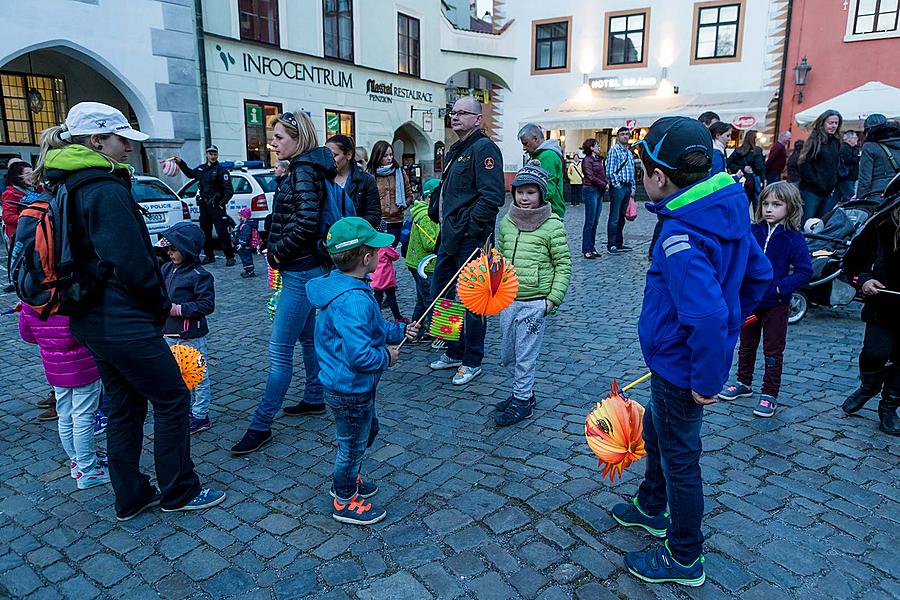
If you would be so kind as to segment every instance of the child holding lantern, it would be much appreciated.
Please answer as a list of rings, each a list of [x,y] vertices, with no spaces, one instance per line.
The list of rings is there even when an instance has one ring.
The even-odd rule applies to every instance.
[[[518,290],[515,301],[500,314],[502,335],[501,360],[514,376],[513,395],[497,405],[495,418],[497,426],[509,426],[531,417],[536,403],[533,387],[546,316],[554,314],[566,295],[572,270],[571,257],[562,220],[554,214],[547,200],[548,173],[538,165],[528,164],[518,171],[511,187],[514,200],[500,224],[497,248],[502,255],[514,265],[518,278]]]

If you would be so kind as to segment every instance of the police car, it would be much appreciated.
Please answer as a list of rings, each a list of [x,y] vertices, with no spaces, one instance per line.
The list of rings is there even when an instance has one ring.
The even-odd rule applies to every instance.
[[[264,218],[270,214],[276,186],[275,175],[271,169],[263,168],[263,161],[248,161],[244,162],[221,162],[228,169],[234,193],[226,208],[226,213],[234,222],[238,223],[238,213],[242,208],[249,207],[253,218],[257,221],[260,232],[264,231]],[[177,195],[188,204],[191,220],[199,223],[199,208],[195,200],[198,188],[198,183],[195,179],[182,186]]]
[[[187,202],[181,200],[171,188],[158,178],[144,175],[137,175],[132,177],[132,195],[141,207],[151,240],[154,246],[158,245],[162,232],[177,223],[183,221],[189,221],[191,216]]]

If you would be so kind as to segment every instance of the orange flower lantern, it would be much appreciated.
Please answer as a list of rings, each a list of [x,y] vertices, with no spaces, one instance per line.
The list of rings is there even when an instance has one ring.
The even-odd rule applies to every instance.
[[[195,348],[182,344],[175,344],[170,347],[181,372],[182,377],[188,389],[191,390],[195,389],[203,379],[206,371],[206,361],[202,354]]]
[[[614,380],[610,392],[587,416],[585,424],[585,434],[588,445],[599,459],[598,467],[603,467],[601,477],[609,477],[610,482],[614,482],[617,475],[621,477],[622,471],[646,454],[642,433],[642,422],[644,407],[624,396]]]
[[[457,292],[459,299],[470,312],[484,316],[498,314],[512,303],[518,290],[518,279],[513,265],[498,253],[496,249],[492,248],[463,266],[457,281]]]

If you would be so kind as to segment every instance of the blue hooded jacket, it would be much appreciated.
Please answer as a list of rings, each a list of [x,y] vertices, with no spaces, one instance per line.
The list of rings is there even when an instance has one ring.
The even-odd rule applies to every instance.
[[[390,360],[386,345],[399,343],[405,335],[405,325],[389,323],[385,321],[372,291],[367,282],[334,270],[328,274],[309,281],[306,285],[307,295],[312,305],[320,311],[317,317],[315,335],[315,345],[320,368],[319,378],[324,387],[331,391],[346,394],[360,394],[374,390],[382,373],[389,365]]]
[[[728,377],[734,349],[743,321],[758,304],[772,278],[772,268],[750,231],[750,223],[745,192],[728,174],[719,173],[647,207],[662,219],[662,229],[653,253],[653,262],[647,274],[643,305],[638,328],[643,357],[650,370],[677,386],[708,397],[719,393]]]
[[[796,290],[806,285],[811,279],[813,272],[809,249],[802,232],[786,229],[782,223],[771,229],[765,220],[751,226],[751,231],[773,268],[773,279],[757,308],[768,308],[789,303],[792,295]]]

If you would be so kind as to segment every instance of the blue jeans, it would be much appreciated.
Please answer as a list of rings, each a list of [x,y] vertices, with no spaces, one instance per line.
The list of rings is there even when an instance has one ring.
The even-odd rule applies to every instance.
[[[667,533],[668,544],[675,559],[684,564],[690,564],[701,554],[703,541],[701,523],[704,510],[703,486],[699,461],[702,452],[701,431],[704,409],[693,401],[691,391],[673,385],[654,373],[651,380],[651,400],[646,408],[643,419],[643,437],[647,451],[645,477],[638,490],[638,501],[642,509],[650,515],[657,515],[664,512],[668,503],[671,520]]]
[[[820,196],[811,191],[800,189],[800,193],[803,203],[803,218],[801,225],[805,224],[808,219],[813,218],[820,218],[825,214],[827,205],[828,196]]]
[[[595,240],[599,220],[602,210],[602,198],[603,192],[598,188],[586,185],[582,187],[582,196],[585,206],[585,221],[582,234],[582,255],[591,252],[596,252]]]
[[[610,207],[607,228],[607,247],[608,249],[614,246],[618,248],[623,246],[623,230],[625,222],[624,214],[627,208],[628,201],[632,194],[632,187],[629,183],[620,187],[610,186],[609,191],[609,199]]]
[[[486,320],[466,310],[462,334],[459,341],[447,341],[446,355],[453,360],[461,360],[464,366],[475,367],[481,367],[484,355],[484,343],[486,331]],[[432,298],[443,289],[470,254],[475,248],[483,245],[472,238],[464,238],[459,244],[457,254],[449,255],[444,252],[442,247],[438,248],[435,268],[432,285]],[[456,290],[454,285],[445,293],[445,297],[455,298]]]
[[[379,429],[378,421],[375,411],[375,390],[360,394],[344,394],[324,389],[324,401],[332,410],[335,422],[337,449],[333,472],[333,486],[336,496],[341,500],[350,500],[356,493],[358,487],[356,482],[366,450],[373,444]]]
[[[283,287],[274,320],[269,346],[269,375],[264,393],[253,415],[249,429],[257,431],[270,431],[275,414],[281,407],[292,378],[294,349],[298,339],[301,344],[306,378],[303,400],[311,404],[323,404],[322,386],[318,379],[319,367],[314,345],[316,311],[309,302],[306,292],[306,282],[327,273],[323,266],[306,271],[282,271]]]
[[[211,398],[211,390],[209,372],[208,351],[207,336],[194,339],[183,339],[170,337],[166,336],[165,339],[170,347],[176,344],[181,344],[197,349],[207,362],[207,366],[202,380],[191,392],[191,414],[197,418],[203,418],[208,415]]]

